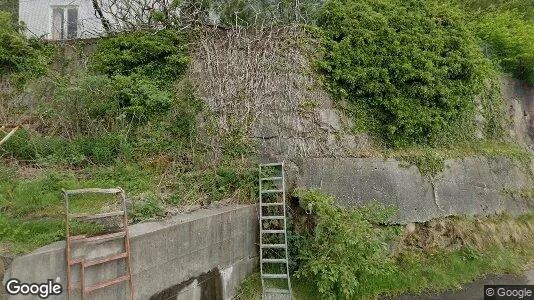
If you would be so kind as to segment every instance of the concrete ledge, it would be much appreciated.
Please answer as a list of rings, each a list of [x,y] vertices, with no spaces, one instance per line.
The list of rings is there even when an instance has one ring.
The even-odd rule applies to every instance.
[[[505,157],[470,157],[461,159],[446,160],[444,171],[431,178],[421,174],[415,165],[405,166],[401,162],[391,159],[386,160],[373,158],[314,158],[304,159],[301,167],[297,186],[303,188],[318,188],[336,196],[337,203],[344,206],[356,207],[375,200],[386,205],[393,205],[398,208],[397,223],[422,222],[441,217],[464,215],[486,215],[507,212],[513,215],[523,213],[534,208],[534,199],[518,199],[506,193],[505,190],[532,189],[534,185],[531,175],[516,163]]]
[[[134,286],[137,299],[208,299],[231,299],[240,283],[257,265],[257,254],[258,227],[257,205],[242,205],[238,206],[196,211],[190,214],[180,215],[164,221],[137,224],[130,227]],[[52,278],[66,287],[66,277],[65,242],[57,242],[39,249],[29,254],[15,258],[4,276],[4,284],[10,278],[16,278],[27,283],[43,283]],[[109,278],[120,276],[124,270],[124,262],[118,262],[94,267],[86,272],[87,282],[94,283]],[[121,244],[114,241],[92,246],[86,245],[74,250],[76,254],[90,258],[99,257],[121,252]],[[127,292],[126,283],[94,293],[95,299],[123,299]],[[33,299],[36,297],[20,296],[13,296],[8,299]],[[66,299],[66,292],[59,296],[52,296],[47,299]],[[204,279],[210,286],[208,287],[199,279]],[[76,278],[79,270],[73,269]],[[165,298],[157,297],[165,294]],[[215,290],[213,286],[220,286]]]

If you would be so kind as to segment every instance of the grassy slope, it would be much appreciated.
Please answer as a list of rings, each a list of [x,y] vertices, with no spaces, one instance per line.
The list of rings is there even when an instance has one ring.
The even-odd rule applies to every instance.
[[[134,195],[146,191],[155,190],[155,176],[149,170],[127,165],[119,164],[113,167],[92,167],[78,172],[70,170],[40,170],[27,167],[19,169],[0,166],[0,211],[4,212],[0,216],[0,243],[6,252],[21,253],[26,252],[55,241],[64,239],[64,205],[60,189],[72,189],[92,187],[114,187],[121,186]],[[114,203],[115,199],[106,197],[84,196],[74,198],[71,202],[71,209],[73,213],[94,213],[102,211]],[[90,233],[99,230],[98,226],[87,224],[77,227],[76,231],[81,231]],[[35,173],[24,175],[30,178],[21,178],[21,170]]]

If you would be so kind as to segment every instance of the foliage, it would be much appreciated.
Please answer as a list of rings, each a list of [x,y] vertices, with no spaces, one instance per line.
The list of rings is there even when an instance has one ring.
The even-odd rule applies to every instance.
[[[187,45],[185,37],[176,30],[167,29],[154,32],[142,32],[140,31],[122,34],[112,37],[100,40],[96,51],[91,58],[91,67],[94,71],[105,74],[109,76],[115,76],[120,75],[124,76],[137,75],[142,77],[149,78],[159,86],[166,86],[170,85],[185,72],[189,61],[187,54]]]
[[[112,77],[112,83],[115,90],[114,98],[118,101],[120,107],[124,109],[125,115],[130,118],[145,121],[151,117],[166,112],[172,107],[173,101],[173,96],[170,90],[162,90],[153,84],[153,79],[134,76],[125,76],[120,75]]]
[[[422,175],[435,175],[439,172],[443,170],[446,157],[444,152],[431,148],[426,147],[414,152],[407,151],[394,155],[396,158],[409,163],[417,166],[419,170]]]
[[[187,45],[185,37],[176,30],[167,29],[154,32],[145,32],[139,31],[127,33],[100,40],[96,52],[91,56],[90,68],[95,72],[107,75],[110,79],[107,85],[111,88],[111,97],[127,118],[145,122],[155,116],[169,111],[173,105],[174,99],[172,88],[174,82],[185,73],[189,60],[187,53]]]
[[[180,85],[172,105],[165,114],[160,114],[159,118],[154,122],[150,122],[140,127],[136,136],[136,147],[141,149],[145,152],[173,154],[177,155],[181,154],[181,151],[187,148],[191,148],[195,143],[197,138],[197,123],[199,114],[203,111],[204,105],[203,100],[196,96],[194,87],[188,82],[185,79]]]
[[[478,21],[474,24],[479,36],[489,45],[486,49],[487,54],[498,62],[504,70],[510,73],[515,77],[530,83],[534,85],[534,20],[524,20],[523,13],[517,10],[496,10],[482,15]]]
[[[46,103],[40,107],[49,114],[54,112],[77,115],[78,119],[71,121],[77,125],[69,130],[75,129],[77,133],[85,133],[94,131],[95,126],[107,130],[117,129],[113,125],[121,126],[124,120],[140,122],[144,122],[158,114],[167,112],[172,107],[174,98],[170,89],[162,89],[153,83],[150,78],[137,75],[127,76],[119,75],[108,78],[102,75],[90,75],[81,73],[79,77],[72,80],[68,78],[63,78],[57,83],[58,87],[55,91],[52,105]]]
[[[248,165],[235,161],[226,163],[202,170],[193,170],[179,175],[177,179],[176,188],[176,193],[181,196],[176,195],[170,199],[175,203],[186,204],[203,199],[203,204],[232,199],[239,202],[250,202],[250,200],[256,198],[257,184],[257,169],[248,167]]]
[[[60,218],[33,220],[21,221],[0,214],[0,240],[4,242],[11,242],[13,246],[12,252],[18,254],[23,253],[36,248],[44,246],[51,242],[65,239],[65,227],[64,220]],[[71,225],[72,234],[94,234],[102,231],[102,227],[95,224],[90,224],[74,222]]]
[[[38,162],[42,164],[48,164],[63,165],[77,167],[91,165],[91,164],[106,165],[113,164],[120,156],[128,156],[131,150],[131,145],[119,135],[110,133],[106,133],[91,135],[78,135],[71,139],[61,137],[49,136],[44,136],[37,134],[33,134],[25,130],[19,130],[2,148],[0,151],[9,153],[13,157],[22,161],[29,161]]]
[[[164,215],[164,209],[160,199],[155,196],[151,196],[146,199],[140,203],[134,202],[133,210],[130,215],[131,220],[134,222],[139,222],[148,219]]]
[[[507,158],[520,166],[526,174],[530,174],[530,164],[534,156],[531,152],[518,146],[505,143],[493,142],[467,142],[460,145],[445,148],[415,147],[391,150],[385,150],[386,157],[391,157],[417,166],[420,172],[424,175],[434,175],[443,170],[444,166],[445,160],[479,156],[490,158]]]
[[[9,75],[19,87],[25,84],[29,79],[37,77],[46,73],[50,60],[52,47],[47,45],[36,39],[26,39],[22,33],[23,29],[20,25],[13,24],[10,14],[0,11],[0,76]]]
[[[474,96],[482,90],[484,73],[491,68],[480,51],[476,38],[468,29],[460,11],[455,7],[424,0],[382,0],[378,1],[330,0],[326,4],[319,17],[318,23],[324,47],[324,57],[319,64],[328,88],[338,97],[347,99],[352,105],[356,120],[365,129],[369,129],[381,136],[392,146],[403,146],[415,144],[430,145],[446,144],[452,140],[469,138],[473,131]]]
[[[503,70],[517,78],[533,84],[534,82],[534,39],[531,33],[534,29],[534,0],[451,0],[468,12],[471,28],[483,42],[483,47],[486,54],[502,67]]]
[[[530,261],[534,251],[525,246],[517,245],[507,245],[506,249],[497,247],[490,249],[478,250],[468,247],[453,251],[439,251],[432,253],[410,251],[402,253],[395,258],[395,262],[398,267],[396,271],[386,276],[369,278],[368,283],[365,288],[358,291],[362,297],[380,294],[398,295],[402,293],[420,294],[424,292],[433,293],[456,289],[462,284],[466,284],[484,275],[494,273],[519,273],[524,265]]]
[[[367,276],[356,289],[354,295],[351,299],[393,298],[404,295],[430,295],[434,297],[438,293],[459,289],[462,285],[470,283],[489,274],[501,274],[506,273],[519,274],[523,272],[526,264],[531,263],[534,256],[534,250],[529,244],[530,240],[526,237],[519,242],[510,242],[500,247],[495,247],[493,243],[489,243],[487,248],[479,249],[467,246],[452,250],[438,250],[430,252],[421,251],[416,249],[406,249],[394,255],[392,259],[394,266],[393,271],[385,274]],[[292,277],[293,295],[294,299],[326,299],[318,291],[318,286],[316,282],[306,277],[296,278]],[[261,299],[261,283],[259,272],[249,276],[245,281],[239,291],[237,299]],[[506,220],[506,226],[510,226],[510,222],[517,224],[532,222],[532,215],[527,215]],[[471,219],[469,224],[478,228],[481,221]],[[351,262],[351,266],[357,265]]]
[[[508,136],[506,129],[508,120],[508,116],[506,110],[506,105],[501,92],[500,81],[495,78],[488,81],[488,87],[480,96],[482,111],[481,111],[483,118],[484,116],[483,131],[484,137],[488,140],[504,142]]]
[[[392,213],[392,209],[387,209],[376,204],[365,207],[360,210],[347,210],[334,206],[334,200],[332,196],[328,196],[317,190],[300,190],[295,193],[306,205],[307,209],[317,215],[317,225],[299,250],[298,257],[300,264],[296,274],[297,278],[305,278],[317,284],[318,291],[325,297],[333,299],[350,299],[354,297],[357,289],[371,276],[385,276],[394,271],[393,261],[388,257],[388,240],[391,236],[391,230],[380,230],[372,224],[388,223]]]
[[[283,0],[275,2],[264,0],[249,1],[241,0],[232,0],[230,1],[213,1],[219,15],[219,23],[227,27],[258,27],[262,25],[280,25],[289,24],[297,22],[312,22],[322,1],[308,0],[304,0],[297,3],[292,0]]]
[[[19,4],[19,0],[0,0],[0,11],[7,12],[11,14],[12,21],[14,24],[18,23]]]

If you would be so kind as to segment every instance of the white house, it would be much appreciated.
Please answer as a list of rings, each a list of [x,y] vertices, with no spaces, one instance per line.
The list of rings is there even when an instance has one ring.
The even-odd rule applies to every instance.
[[[25,23],[27,30],[26,34],[29,36],[35,36],[53,40],[57,40],[79,38],[90,38],[98,36],[103,32],[103,27],[101,22],[95,15],[95,11],[93,7],[92,0],[19,0],[19,20]]]

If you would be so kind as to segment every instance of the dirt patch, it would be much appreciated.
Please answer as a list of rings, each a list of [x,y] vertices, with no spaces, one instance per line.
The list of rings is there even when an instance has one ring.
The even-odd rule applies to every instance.
[[[25,180],[30,179],[35,179],[40,177],[43,173],[43,169],[35,166],[19,165],[17,168],[17,172],[18,178]]]

